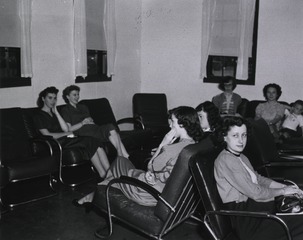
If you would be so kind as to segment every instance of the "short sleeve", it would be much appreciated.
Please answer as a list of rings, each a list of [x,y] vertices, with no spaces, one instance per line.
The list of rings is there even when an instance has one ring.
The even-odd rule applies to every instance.
[[[39,129],[47,129],[47,123],[41,114],[38,114],[34,116],[34,123],[36,128]]]
[[[65,122],[70,123],[72,122],[71,115],[70,113],[69,115],[69,111],[67,106],[64,106],[61,111],[61,115]]]

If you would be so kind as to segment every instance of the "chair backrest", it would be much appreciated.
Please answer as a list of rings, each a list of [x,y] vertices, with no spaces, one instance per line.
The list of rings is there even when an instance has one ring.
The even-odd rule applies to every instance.
[[[170,221],[178,222],[181,218],[185,218],[194,212],[200,200],[199,194],[194,184],[192,177],[190,173],[188,164],[191,158],[192,158],[199,152],[207,152],[215,148],[215,146],[211,138],[207,137],[199,143],[187,146],[181,152],[170,176],[162,192],[161,197],[165,199],[171,206],[175,207],[176,211],[174,214],[164,203],[163,204],[160,200],[155,208],[155,215],[159,217],[162,221],[168,221],[172,224],[174,223]]]
[[[246,118],[255,118],[255,111],[257,107],[260,103],[264,103],[267,101],[263,100],[254,100],[248,101],[246,98],[241,104],[238,109],[239,109],[238,111],[241,115],[242,116]],[[290,105],[288,103],[283,101],[279,101],[279,103],[286,105]]]
[[[1,160],[4,165],[8,161],[24,161],[27,157],[32,155],[31,147],[29,142],[29,138],[25,129],[21,108],[18,107],[14,108],[0,109],[0,134],[1,132],[0,146]]]
[[[146,128],[153,129],[164,129],[165,132],[169,127],[167,118],[168,114],[167,103],[166,95],[162,93],[136,93],[133,97],[133,113],[134,117],[139,117],[143,123]]]
[[[270,131],[269,127],[264,119],[260,119],[258,120],[248,119],[250,126],[251,131],[248,137],[247,143],[243,153],[249,158],[255,170],[257,170],[261,175],[268,176],[268,173],[264,165],[268,163],[280,160],[278,150],[273,136]]]
[[[199,153],[194,156],[189,163],[192,174],[197,187],[205,209],[205,212],[216,211],[222,210],[222,206],[223,204],[217,189],[216,182],[214,176],[214,162],[220,151],[218,148],[210,152]],[[209,219],[209,224],[218,239],[228,239],[229,236],[231,236],[233,231],[231,223],[230,218],[225,216],[216,216],[217,217],[211,216]]]
[[[245,98],[242,98],[242,100],[240,104],[237,109],[237,114],[238,112],[241,116],[245,117],[243,116],[247,116],[247,115],[249,100]]]
[[[89,110],[91,116],[94,120],[94,121],[97,125],[101,125],[105,124],[110,123],[114,124],[114,126],[118,127],[117,124],[113,111],[109,102],[107,98],[100,98],[96,99],[89,99],[81,100],[79,103],[87,106]]]
[[[29,137],[33,138],[41,135],[39,131],[36,128],[34,123],[34,119],[35,115],[41,110],[37,107],[33,107],[35,108],[23,108],[22,111],[25,127],[26,130]]]

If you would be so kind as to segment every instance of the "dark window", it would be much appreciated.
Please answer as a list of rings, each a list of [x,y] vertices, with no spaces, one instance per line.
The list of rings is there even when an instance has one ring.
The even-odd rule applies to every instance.
[[[14,87],[23,86],[31,86],[31,78],[25,78],[21,77],[21,69],[20,52],[20,48],[12,47],[0,47],[0,88]]]
[[[219,56],[209,55],[207,65],[207,78],[203,78],[203,82],[213,83],[217,83],[221,82],[223,76],[231,76],[235,77],[237,68],[237,56]],[[252,55],[249,59],[248,66],[248,80],[236,80],[237,84],[248,85],[254,85],[255,83],[256,58],[257,42],[258,17],[259,5],[259,0],[256,0],[255,13],[254,23],[253,36]]]
[[[106,51],[96,50],[87,50],[87,76],[84,80],[84,78],[76,78],[76,83],[87,82],[111,81],[111,77],[107,77],[107,53]]]

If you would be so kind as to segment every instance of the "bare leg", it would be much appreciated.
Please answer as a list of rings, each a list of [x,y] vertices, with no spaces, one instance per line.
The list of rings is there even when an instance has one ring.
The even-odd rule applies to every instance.
[[[129,155],[124,145],[121,140],[120,136],[117,132],[116,130],[112,130],[111,132],[110,130],[110,134],[109,139],[112,144],[113,144],[117,151],[117,154],[120,156],[124,156],[122,157],[128,158],[129,156]]]
[[[94,195],[95,192],[92,192],[82,198],[78,200],[78,203],[81,205],[88,202],[92,202]]]
[[[109,168],[109,164],[108,159],[103,149],[102,148],[98,148],[96,152],[91,159],[92,162],[94,166],[102,179],[103,178],[106,176],[106,173]]]
[[[110,166],[107,155],[106,154],[104,150],[104,149],[99,147],[97,150],[97,153],[101,162],[101,164],[103,167],[103,168],[107,174],[107,172]]]

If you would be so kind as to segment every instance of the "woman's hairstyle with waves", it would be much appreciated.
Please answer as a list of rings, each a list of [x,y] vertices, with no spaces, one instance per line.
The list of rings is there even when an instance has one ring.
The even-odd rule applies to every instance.
[[[55,94],[57,95],[59,91],[56,87],[52,86],[50,87],[48,87],[44,89],[44,90],[40,92],[38,97],[37,102],[36,101],[38,107],[41,108],[44,106],[44,102],[42,98],[44,98],[48,95],[46,94],[52,93],[50,94]]]
[[[224,85],[225,83],[229,83],[231,80],[232,84],[232,88],[233,90],[235,89],[237,85],[236,83],[236,79],[234,77],[230,76],[225,76],[225,78],[224,76],[218,86],[219,89],[223,91],[225,91],[225,87]]]
[[[213,131],[213,132],[217,130],[221,127],[222,121],[219,111],[219,110],[215,105],[214,103],[209,101],[205,101],[197,106],[196,109],[197,112],[203,111],[203,112],[207,113],[207,119],[210,126],[211,131]]]
[[[247,135],[249,136],[251,132],[251,127],[248,121],[242,117],[240,116],[228,116],[223,118],[223,122],[221,130],[222,136],[227,136],[228,133],[232,127],[237,126],[239,127],[243,125],[244,124],[247,128]]]
[[[263,89],[263,94],[266,100],[267,100],[267,92],[270,87],[273,88],[275,88],[277,92],[277,99],[276,99],[277,101],[280,97],[282,93],[282,90],[280,86],[279,85],[274,83],[270,83],[270,84],[265,85]]]
[[[178,122],[178,124],[183,126],[187,133],[191,138],[197,142],[198,142],[203,138],[203,134],[198,117],[197,113],[194,108],[186,106],[179,106],[181,107],[174,108],[170,110],[169,111],[169,119],[173,115],[177,118]]]
[[[67,87],[63,90],[62,96],[65,102],[68,103],[69,103],[69,101],[67,97],[65,97],[71,93],[71,92],[75,90],[79,92],[80,91],[80,87],[79,87],[75,85],[71,85]]]

